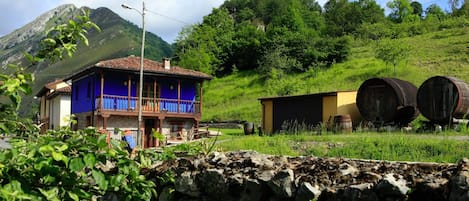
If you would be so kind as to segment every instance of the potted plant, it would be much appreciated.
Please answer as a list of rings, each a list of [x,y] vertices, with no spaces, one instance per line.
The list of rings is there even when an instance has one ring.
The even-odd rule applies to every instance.
[[[165,135],[164,135],[156,130],[157,129],[152,128],[152,135],[156,140],[156,145],[154,146],[159,146],[159,142],[164,142],[165,140]]]

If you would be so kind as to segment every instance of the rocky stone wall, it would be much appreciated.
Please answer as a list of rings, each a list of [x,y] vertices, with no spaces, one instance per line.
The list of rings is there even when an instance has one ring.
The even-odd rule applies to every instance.
[[[359,200],[366,201],[395,200],[442,201],[446,200],[455,201],[469,200],[469,160],[463,159],[457,164],[449,164],[402,162],[395,162],[333,158],[301,157],[289,157],[265,155],[250,151],[224,153],[216,152],[207,156],[197,157],[183,157],[163,164],[152,170],[160,173],[172,169],[175,174],[174,186],[158,189],[160,195],[159,200],[169,200],[168,195],[170,187],[175,189],[171,200],[184,201],[205,201],[209,200],[238,201],[305,201],[316,200],[320,201]]]

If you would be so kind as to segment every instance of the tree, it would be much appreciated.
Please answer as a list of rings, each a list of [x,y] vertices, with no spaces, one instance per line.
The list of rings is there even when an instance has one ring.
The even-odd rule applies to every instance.
[[[413,10],[413,11],[412,15],[413,14],[419,17],[420,18],[424,17],[423,16],[423,11],[422,4],[416,1],[412,1],[414,2],[410,2],[412,3],[410,4]]]
[[[392,20],[395,22],[400,23],[404,21],[408,18],[413,14],[413,9],[409,1],[410,0],[393,0],[389,2],[388,1],[387,5],[391,10],[391,12],[389,16],[391,20]]]
[[[433,17],[434,17],[441,21],[445,16],[446,15],[444,11],[436,4],[430,4],[432,5],[428,6],[425,12],[426,14],[426,18]]]
[[[463,5],[464,0],[448,0],[448,2],[452,11],[453,14],[457,12],[459,5],[460,7],[462,3]]]
[[[459,9],[457,9],[456,13],[453,13],[457,16],[464,16],[469,17],[469,1],[464,1]]]
[[[369,23],[373,24],[379,22],[384,21],[385,18],[384,11],[376,2],[375,0],[364,0],[354,1],[350,2],[346,0],[331,0],[326,3],[324,7],[326,12],[324,13],[327,25],[328,34],[332,36],[341,36],[349,34],[355,34],[360,26],[365,23]]]
[[[360,0],[357,2],[352,2],[352,4],[357,4],[361,10],[360,15],[361,13],[361,24],[366,23],[372,23],[370,24],[382,22],[386,19],[385,18],[384,9],[380,7],[380,5],[374,0]]]
[[[217,73],[217,71],[222,71],[226,68],[230,68],[232,66],[227,66],[226,64],[232,52],[232,42],[234,34],[234,21],[225,7],[220,9],[214,9],[210,15],[204,17],[203,23],[184,29],[180,34],[176,42],[176,55],[178,60],[178,64],[183,65],[188,68],[201,71],[213,75]],[[196,63],[197,59],[202,59]]]
[[[77,16],[74,20],[70,20],[66,23],[55,27],[48,32],[46,37],[41,41],[40,50],[34,56],[28,53],[25,53],[25,57],[30,63],[30,65],[34,65],[45,60],[55,61],[63,59],[65,54],[71,57],[80,42],[88,46],[88,40],[85,35],[88,29],[94,28],[95,29],[100,30],[96,24],[90,21],[89,12],[82,9],[82,15]],[[5,134],[23,132],[32,127],[24,120],[19,119],[17,112],[22,100],[22,95],[27,95],[31,93],[31,84],[34,80],[32,74],[27,73],[23,70],[26,68],[11,64],[6,65],[13,69],[14,73],[8,75],[0,73],[0,100],[10,100],[0,102],[0,109],[2,112],[0,115],[0,133]]]
[[[354,27],[353,25],[357,20],[358,12],[354,15],[350,15],[350,10],[352,9],[348,0],[329,0],[324,6],[325,13],[324,13],[327,29],[328,34],[332,36],[341,36],[351,32]]]
[[[385,39],[383,40],[379,40],[375,50],[375,57],[385,62],[387,64],[385,65],[392,64],[393,66],[393,73],[397,72],[396,71],[396,68],[399,63],[407,58],[410,51],[410,47],[399,40],[395,39]]]
[[[204,18],[203,22],[180,33],[177,41],[175,54],[179,64],[192,69],[208,69],[204,72],[220,76],[226,75],[234,69],[244,70],[249,69],[256,69],[268,53],[279,47],[283,47],[282,54],[285,60],[294,61],[284,72],[289,73],[303,72],[311,67],[316,67],[320,65],[327,65],[346,58],[349,50],[343,46],[348,46],[349,43],[338,44],[338,41],[326,36],[324,32],[325,22],[320,6],[315,0],[254,0],[248,1],[244,0],[228,0],[218,9],[214,9],[210,15]],[[196,65],[208,65],[208,68]],[[371,2],[372,0],[361,0]],[[344,51],[339,49],[344,47]]]

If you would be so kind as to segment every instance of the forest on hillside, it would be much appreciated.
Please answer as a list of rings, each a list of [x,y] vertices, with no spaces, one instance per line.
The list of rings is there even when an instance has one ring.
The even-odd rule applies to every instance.
[[[212,13],[204,17],[203,22],[185,28],[180,34],[175,44],[175,59],[178,65],[208,73],[217,76],[223,76],[237,71],[253,69],[260,73],[264,79],[276,79],[282,74],[300,73],[316,68],[326,68],[335,63],[339,63],[347,59],[354,44],[378,41],[387,41],[385,46],[392,44],[394,39],[414,36],[455,27],[469,26],[469,2],[462,0],[448,0],[452,11],[445,11],[435,3],[424,9],[421,3],[417,1],[403,0],[393,0],[388,2],[387,6],[390,11],[386,16],[385,11],[375,0],[360,0],[356,1],[342,0],[330,0],[322,7],[314,0],[228,0],[218,8],[213,9]],[[387,63],[385,54],[382,59]],[[405,52],[398,48],[398,52]]]

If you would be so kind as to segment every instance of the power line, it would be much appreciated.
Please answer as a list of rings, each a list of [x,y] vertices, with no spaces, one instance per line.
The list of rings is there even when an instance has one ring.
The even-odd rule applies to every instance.
[[[190,25],[190,23],[184,21],[168,16],[149,10],[145,10],[153,14],[161,16],[166,18],[180,23],[186,25]]]

